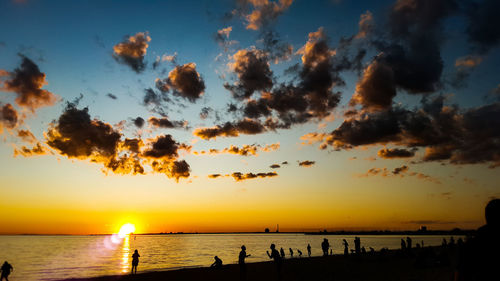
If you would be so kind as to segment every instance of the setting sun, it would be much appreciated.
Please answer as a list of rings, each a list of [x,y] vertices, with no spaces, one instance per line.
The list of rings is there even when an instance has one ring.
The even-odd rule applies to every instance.
[[[122,238],[125,237],[125,236],[135,232],[135,226],[133,224],[127,223],[128,224],[124,224],[120,229],[118,233],[118,236]]]

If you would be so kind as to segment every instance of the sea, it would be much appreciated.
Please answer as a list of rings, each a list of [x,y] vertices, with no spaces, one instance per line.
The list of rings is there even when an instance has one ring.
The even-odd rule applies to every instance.
[[[70,236],[20,235],[0,235],[0,263],[7,261],[15,268],[8,280],[15,281],[54,280],[124,274],[129,274],[131,267],[131,257],[136,248],[141,256],[137,272],[169,270],[184,268],[209,266],[217,255],[226,264],[237,263],[240,246],[245,245],[249,256],[247,262],[269,261],[266,251],[273,242],[279,249],[284,247],[286,258],[290,258],[290,247],[294,253],[293,258],[307,258],[307,245],[311,244],[312,256],[322,256],[321,243],[324,238],[328,239],[334,254],[343,254],[342,240],[347,239],[350,249],[354,248],[354,235],[316,235],[276,233],[260,234],[180,234],[158,235],[128,235],[122,238],[116,235]],[[377,251],[383,248],[394,249],[400,248],[402,236],[394,235],[359,235],[362,245],[368,252],[371,247]],[[420,236],[411,236],[414,245],[434,246],[441,245],[443,238],[449,240],[450,236]],[[303,257],[299,257],[299,249]]]

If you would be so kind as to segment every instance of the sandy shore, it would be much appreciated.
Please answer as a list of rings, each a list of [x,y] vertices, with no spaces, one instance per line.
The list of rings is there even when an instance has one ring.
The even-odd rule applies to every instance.
[[[397,251],[388,251],[384,253],[376,253],[357,256],[352,255],[348,257],[338,256],[303,258],[288,259],[283,262],[282,280],[302,280],[306,281],[323,280],[352,280],[367,281],[371,280],[390,281],[401,281],[405,280],[412,281],[445,281],[453,280],[454,269],[453,262],[456,257],[455,251],[451,250],[444,251],[439,247],[430,247],[414,251],[410,256]],[[209,281],[234,280],[239,280],[239,265],[226,265],[221,269],[217,270],[208,268],[197,268],[141,273],[133,275],[106,276],[87,279],[68,279],[64,281],[80,281],[141,280],[155,281],[160,280],[178,281],[203,280]],[[272,262],[247,263],[247,280],[259,281],[270,280],[276,280],[276,268]]]

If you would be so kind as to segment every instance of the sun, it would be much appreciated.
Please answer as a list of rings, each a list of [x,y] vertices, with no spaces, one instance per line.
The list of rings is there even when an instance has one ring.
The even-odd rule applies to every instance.
[[[120,229],[118,233],[118,235],[120,238],[124,238],[125,236],[135,232],[135,230],[136,230],[134,225],[130,223],[125,223]]]

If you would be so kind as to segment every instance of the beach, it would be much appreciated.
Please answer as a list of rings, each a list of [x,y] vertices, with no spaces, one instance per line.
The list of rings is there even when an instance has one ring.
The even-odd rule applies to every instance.
[[[350,255],[346,257],[338,255],[324,257],[296,258],[284,260],[282,268],[282,280],[302,280],[306,281],[327,280],[366,281],[370,280],[377,281],[402,281],[406,280],[411,281],[439,281],[452,280],[454,272],[454,262],[456,258],[456,250],[439,247],[427,247],[422,249],[414,249],[411,254],[395,250],[357,255]],[[223,280],[239,280],[239,265],[235,264],[225,265],[220,269],[205,268],[190,268],[166,271],[146,272],[140,272],[140,263],[138,275],[118,275],[81,279],[67,279],[63,281],[92,281],[131,280],[146,280],[150,281],[163,280],[185,280],[204,280],[208,281]],[[276,280],[276,268],[274,262],[268,262],[247,263],[247,280]]]

